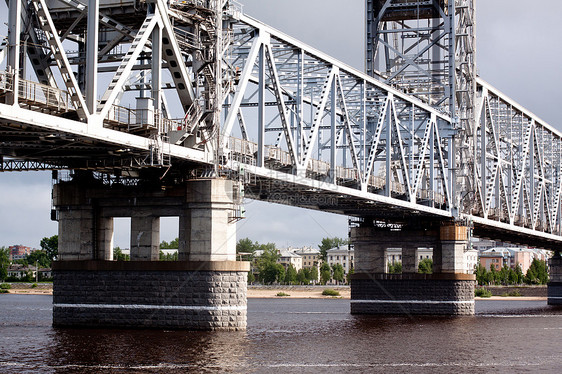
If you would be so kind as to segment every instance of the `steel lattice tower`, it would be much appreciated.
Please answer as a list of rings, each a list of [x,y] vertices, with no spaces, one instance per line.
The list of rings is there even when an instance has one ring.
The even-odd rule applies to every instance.
[[[473,148],[474,116],[476,86],[475,51],[475,11],[473,0],[366,0],[366,69],[367,73],[409,94],[450,115],[456,123],[457,139],[455,143],[456,150],[450,150],[456,155],[456,188],[459,192],[455,206],[462,208],[471,208],[469,201],[475,198],[473,193],[463,195],[463,191],[474,191],[474,163],[468,155]]]

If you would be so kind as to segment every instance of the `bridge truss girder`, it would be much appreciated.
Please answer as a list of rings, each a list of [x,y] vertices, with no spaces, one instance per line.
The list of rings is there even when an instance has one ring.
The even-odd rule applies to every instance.
[[[482,218],[519,226],[533,230],[560,235],[562,222],[561,218],[562,164],[562,135],[532,113],[522,107],[482,80],[478,80],[477,103],[477,119],[473,136],[475,140],[473,151],[475,158],[474,169],[475,203],[468,213]]]
[[[224,123],[222,129],[223,158],[228,168],[250,170],[261,176],[276,174],[280,178],[287,180],[308,180],[302,185],[308,188],[315,183],[330,185],[329,193],[343,191],[381,201],[389,199],[419,210],[440,211],[439,215],[452,216],[455,211],[452,201],[452,183],[454,170],[451,166],[454,131],[450,118],[429,106],[339,62],[251,18],[242,16],[233,28],[234,37],[229,64],[240,73],[225,103]]]

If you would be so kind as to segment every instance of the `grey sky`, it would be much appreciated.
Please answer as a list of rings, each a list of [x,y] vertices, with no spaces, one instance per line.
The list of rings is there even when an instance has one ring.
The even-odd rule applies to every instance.
[[[562,23],[558,20],[562,11],[562,0],[543,0],[531,2],[520,0],[477,0],[477,59],[478,71],[481,77],[555,127],[561,129],[559,118],[562,81],[559,65],[562,55],[562,51],[558,47],[558,38],[562,33]],[[363,70],[364,40],[364,0],[242,0],[246,13],[356,68]],[[40,238],[56,234],[57,224],[49,220],[50,202],[50,173],[30,173],[26,174],[0,173],[0,245],[23,244],[38,247]],[[258,202],[249,202],[246,207],[248,218],[238,224],[238,238],[246,237],[263,242],[274,242],[281,246],[292,245],[317,245],[324,236],[347,236],[347,218],[301,209],[279,206]],[[122,219],[116,225],[115,244],[127,248],[129,231]],[[162,239],[171,240],[178,234],[173,220],[167,220],[162,225]]]

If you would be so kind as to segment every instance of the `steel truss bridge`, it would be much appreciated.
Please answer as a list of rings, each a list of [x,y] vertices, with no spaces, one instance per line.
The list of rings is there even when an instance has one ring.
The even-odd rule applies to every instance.
[[[561,248],[562,134],[474,74],[474,0],[367,0],[367,74],[359,71],[244,14],[239,3],[225,0],[9,0],[9,37],[3,44],[0,78],[0,171],[84,169],[110,177],[114,183],[133,180],[149,180],[167,186],[200,176],[226,176],[240,182],[247,197],[348,215],[398,223],[410,220],[450,220],[472,225],[476,235],[556,249]]]

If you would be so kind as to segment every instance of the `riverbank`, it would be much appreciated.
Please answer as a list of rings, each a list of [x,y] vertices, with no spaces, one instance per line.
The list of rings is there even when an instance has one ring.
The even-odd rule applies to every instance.
[[[53,291],[53,283],[23,283],[15,282],[13,283],[9,283],[11,288],[6,291],[11,294],[19,294],[40,295],[52,295]]]
[[[350,299],[351,294],[349,286],[253,286],[248,286],[247,298],[290,298],[313,299],[334,298]],[[339,296],[325,296],[321,294],[325,289],[330,289],[339,292]],[[284,293],[288,296],[276,296],[280,293]]]
[[[350,299],[351,293],[349,286],[286,286],[280,285],[274,286],[248,285],[247,298],[280,298],[303,299],[329,299],[333,298]],[[481,300],[525,300],[529,301],[546,300],[547,296],[547,290],[545,286],[515,287],[503,287],[495,286],[493,287],[483,287],[492,291],[493,296],[489,298],[475,298]],[[8,293],[12,294],[33,295],[52,295],[53,291],[52,287],[52,283],[40,283],[35,286],[31,283],[12,283]],[[339,296],[325,296],[321,293],[327,289],[332,289],[339,292]],[[516,291],[522,296],[507,296],[512,291]],[[276,296],[282,293],[287,296]]]

